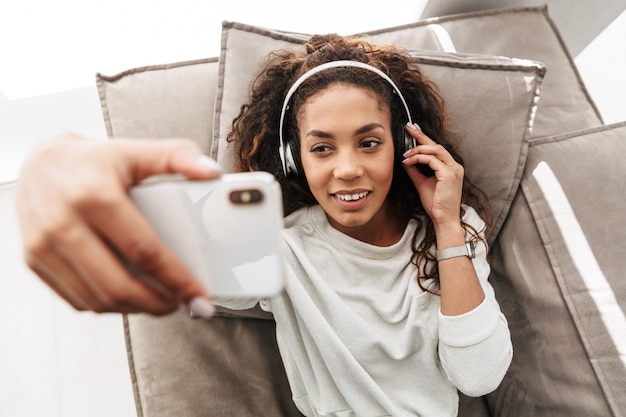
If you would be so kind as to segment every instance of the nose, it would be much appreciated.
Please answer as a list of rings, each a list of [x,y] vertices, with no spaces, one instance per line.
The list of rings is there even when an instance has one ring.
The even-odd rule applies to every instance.
[[[356,150],[349,150],[345,149],[340,151],[335,159],[335,166],[333,171],[335,178],[346,180],[351,180],[359,177],[363,175],[363,168],[358,154]]]

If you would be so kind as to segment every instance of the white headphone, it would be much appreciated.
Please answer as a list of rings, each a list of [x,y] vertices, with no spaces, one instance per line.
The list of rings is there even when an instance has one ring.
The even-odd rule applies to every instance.
[[[325,63],[311,69],[296,80],[289,90],[284,100],[281,112],[279,127],[279,140],[280,138],[279,150],[284,176],[291,174],[299,175],[289,143],[285,138],[283,132],[283,127],[285,115],[288,108],[290,99],[297,89],[310,77],[320,72],[331,68],[344,67],[355,67],[364,69],[375,73],[387,81],[401,100],[406,112],[408,123],[412,123],[410,112],[407,104],[399,89],[390,77],[379,69],[367,64],[358,61],[344,60],[338,60]],[[406,133],[403,135],[404,139],[403,152],[417,145],[415,139]]]

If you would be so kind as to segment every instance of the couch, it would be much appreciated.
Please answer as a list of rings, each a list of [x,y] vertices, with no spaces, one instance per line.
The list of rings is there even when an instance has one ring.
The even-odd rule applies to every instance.
[[[514,360],[499,389],[481,398],[460,397],[459,416],[626,416],[626,280],[622,275],[626,265],[623,180],[626,176],[626,123],[605,125],[550,15],[547,6],[491,10],[438,17],[398,27],[376,28],[361,35],[375,42],[392,42],[407,49],[429,77],[441,86],[455,130],[462,132],[461,150],[467,163],[466,174],[486,190],[495,207],[495,224],[488,238],[491,249],[491,281],[512,333]],[[297,416],[277,348],[272,317],[258,309],[235,313],[222,308],[211,321],[194,319],[183,309],[168,316],[126,315],[123,322],[138,416]],[[273,49],[297,48],[309,34],[292,33],[235,22],[223,22],[221,56],[132,69],[113,75],[97,74],[96,79],[108,137],[145,138],[186,137],[195,140],[207,154],[220,161],[227,171],[234,170],[231,146],[225,139],[231,121],[246,97],[248,85],[263,56]]]

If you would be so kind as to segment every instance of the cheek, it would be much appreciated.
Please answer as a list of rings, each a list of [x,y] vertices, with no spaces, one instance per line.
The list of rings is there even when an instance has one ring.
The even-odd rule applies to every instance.
[[[393,151],[389,151],[383,156],[369,165],[369,171],[373,177],[374,176],[377,181],[382,182],[391,182],[393,174],[395,160]]]
[[[328,181],[328,176],[325,170],[322,165],[318,163],[314,163],[309,159],[307,160],[306,156],[301,159],[302,163],[302,167],[306,175],[306,180],[308,184],[312,191],[319,188],[323,187]]]
[[[370,172],[375,176],[375,181],[381,184],[385,184],[389,188],[392,182],[393,176],[393,161],[390,163],[383,163],[379,164],[375,170]]]
[[[377,170],[372,172],[373,180],[378,186],[380,191],[384,191],[385,199],[387,198],[390,191],[393,180],[394,170],[393,160],[391,163],[380,164]]]

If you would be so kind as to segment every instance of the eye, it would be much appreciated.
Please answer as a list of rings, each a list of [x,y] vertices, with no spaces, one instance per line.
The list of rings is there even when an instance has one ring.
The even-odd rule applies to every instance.
[[[373,138],[369,139],[369,138],[360,142],[359,147],[367,149],[372,149],[382,144],[382,141]]]
[[[310,150],[311,153],[326,153],[332,150],[330,146],[326,144],[316,144],[311,147]]]

